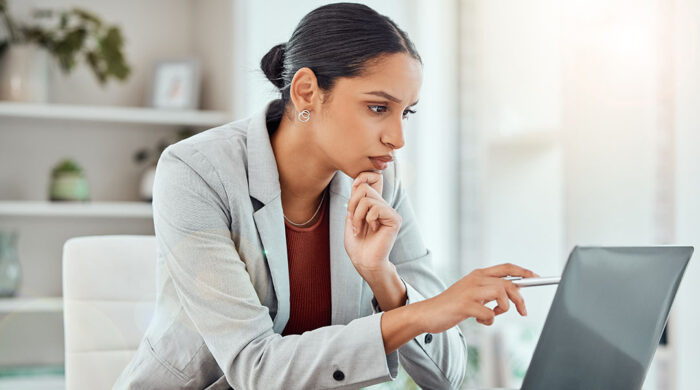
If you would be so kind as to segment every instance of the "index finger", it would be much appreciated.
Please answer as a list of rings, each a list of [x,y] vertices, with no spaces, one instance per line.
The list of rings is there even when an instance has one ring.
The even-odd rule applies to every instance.
[[[381,173],[370,171],[364,171],[359,173],[352,183],[352,189],[356,189],[356,186],[364,182],[368,183],[381,197],[383,185],[383,177]]]
[[[523,316],[527,316],[527,312],[524,300],[519,292],[519,287],[515,285],[511,282],[506,282],[505,289],[508,295],[509,299],[515,303],[517,311]]]
[[[499,265],[490,267],[482,270],[485,275],[495,277],[516,276],[520,276],[524,278],[534,277],[538,276],[534,272],[519,266],[509,263]]]

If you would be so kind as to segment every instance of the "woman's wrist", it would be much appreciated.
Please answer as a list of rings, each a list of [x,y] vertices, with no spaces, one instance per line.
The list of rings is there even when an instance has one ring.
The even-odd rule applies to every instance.
[[[411,308],[412,320],[419,333],[430,333],[430,328],[429,323],[431,315],[435,315],[430,313],[431,305],[435,304],[434,298],[429,298],[427,299],[412,303],[406,306]]]
[[[381,319],[381,330],[386,354],[389,354],[414,338],[424,333],[423,326],[424,322],[421,317],[423,308],[421,304],[423,301],[397,308],[383,313]]]
[[[371,267],[373,268],[363,267],[356,267],[358,272],[361,276],[370,286],[374,284],[379,284],[385,282],[389,275],[396,272],[395,266],[387,259],[385,259],[378,265]]]
[[[365,280],[373,292],[379,306],[383,311],[387,311],[405,305],[407,298],[407,291],[404,283],[398,274],[394,265],[386,259],[385,264],[380,268],[375,269],[370,272],[366,271],[360,274]]]

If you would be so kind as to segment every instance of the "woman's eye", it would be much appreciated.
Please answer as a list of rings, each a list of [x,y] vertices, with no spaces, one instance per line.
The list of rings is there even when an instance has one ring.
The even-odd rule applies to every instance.
[[[382,114],[382,113],[386,112],[387,108],[386,106],[380,105],[370,105],[372,106],[368,106],[370,110],[378,114]],[[417,112],[414,110],[408,109],[403,112],[403,118],[406,119],[408,118],[408,114],[414,114]]]
[[[379,114],[384,112],[386,111],[379,111],[379,112],[374,110],[374,108],[382,109],[386,110],[387,108],[386,106],[378,105],[372,105],[367,107],[374,112]]]

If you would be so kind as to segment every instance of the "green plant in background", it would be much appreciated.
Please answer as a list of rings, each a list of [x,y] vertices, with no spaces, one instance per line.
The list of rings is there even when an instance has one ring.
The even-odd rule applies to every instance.
[[[79,57],[83,57],[101,84],[105,84],[110,77],[120,80],[125,80],[129,75],[131,70],[125,59],[123,52],[124,40],[121,31],[118,27],[105,25],[99,17],[88,11],[78,8],[60,11],[44,9],[35,11],[34,16],[42,23],[33,25],[19,24],[9,14],[7,6],[7,0],[0,0],[0,19],[5,25],[8,36],[4,41],[0,41],[0,53],[8,46],[14,44],[33,43],[48,50],[57,60],[60,67],[64,73],[69,73],[75,66]]]
[[[86,201],[90,200],[90,192],[88,183],[82,168],[78,165],[76,161],[70,158],[65,158],[60,161],[52,168],[51,175],[51,179],[49,189],[49,197],[51,201]]]
[[[461,324],[463,334],[465,337],[467,348],[466,375],[462,384],[461,388],[476,388],[483,387],[483,381],[484,357],[481,352],[485,346],[485,339],[483,325],[479,324],[473,316]]]
[[[60,176],[65,174],[69,174],[82,175],[83,171],[81,167],[72,159],[64,159],[59,162],[52,170],[52,178],[56,178]]]
[[[473,375],[479,372],[480,367],[480,363],[479,348],[475,346],[468,345],[468,350],[467,375]]]
[[[135,162],[140,163],[153,164],[157,163],[158,160],[163,151],[171,144],[187,138],[197,133],[192,128],[184,127],[177,131],[175,138],[171,140],[161,139],[155,149],[145,148],[140,149],[134,153],[134,158]]]

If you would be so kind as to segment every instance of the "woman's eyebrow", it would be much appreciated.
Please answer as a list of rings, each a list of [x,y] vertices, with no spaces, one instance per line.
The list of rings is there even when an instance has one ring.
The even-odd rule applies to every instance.
[[[378,96],[383,97],[396,103],[401,103],[401,100],[383,91],[370,91],[372,92],[367,92],[364,94],[369,94]],[[408,107],[411,107],[418,103],[418,100],[417,100]]]

